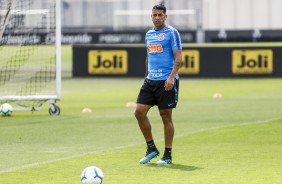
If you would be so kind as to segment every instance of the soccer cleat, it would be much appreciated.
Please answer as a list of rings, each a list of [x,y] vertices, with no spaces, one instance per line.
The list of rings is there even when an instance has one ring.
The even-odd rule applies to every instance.
[[[156,162],[157,165],[161,165],[172,164],[172,160],[171,157],[162,157],[162,159]]]
[[[142,158],[139,162],[140,164],[144,164],[150,162],[150,160],[158,156],[159,156],[159,151],[157,150],[151,151],[153,150],[147,150],[145,157]]]

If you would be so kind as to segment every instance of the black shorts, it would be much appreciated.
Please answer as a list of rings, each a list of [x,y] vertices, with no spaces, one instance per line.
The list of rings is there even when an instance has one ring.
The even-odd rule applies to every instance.
[[[175,79],[175,81],[173,89],[169,91],[166,91],[164,86],[166,80],[153,80],[145,79],[143,84],[141,88],[137,99],[137,103],[141,104],[150,105],[152,106],[157,105],[159,109],[168,109],[175,108],[177,104],[178,100],[179,82],[179,80]]]

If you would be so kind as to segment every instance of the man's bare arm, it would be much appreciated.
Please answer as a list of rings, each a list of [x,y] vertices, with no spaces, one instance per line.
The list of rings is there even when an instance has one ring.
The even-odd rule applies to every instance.
[[[176,74],[177,74],[182,62],[182,50],[175,50],[173,51],[174,57],[175,59],[173,68],[169,77],[166,81],[165,86],[165,90],[168,91],[172,89],[174,85],[174,81]]]

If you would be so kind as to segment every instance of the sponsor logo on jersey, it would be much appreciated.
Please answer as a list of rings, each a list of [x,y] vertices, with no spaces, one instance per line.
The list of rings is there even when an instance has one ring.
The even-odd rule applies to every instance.
[[[160,70],[149,70],[149,76],[153,78],[158,78],[163,76],[162,70],[158,69]]]
[[[128,70],[128,54],[126,50],[90,50],[88,54],[88,70],[89,74],[126,74]]]
[[[163,52],[163,49],[161,44],[156,44],[158,45],[149,45],[147,46],[149,54],[150,53],[157,53],[155,52],[159,53]]]
[[[273,51],[269,49],[261,49],[259,50],[233,50],[232,55],[232,73],[235,74],[271,74],[273,71]]]

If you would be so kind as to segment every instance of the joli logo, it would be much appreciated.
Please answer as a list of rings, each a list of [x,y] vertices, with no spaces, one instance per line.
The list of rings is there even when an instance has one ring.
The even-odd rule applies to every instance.
[[[128,70],[128,55],[126,50],[90,50],[88,54],[88,70],[89,74],[126,74]]]
[[[198,74],[200,70],[200,60],[199,51],[197,50],[183,50],[182,53],[182,62],[181,66],[179,70],[179,74]]]
[[[233,50],[232,55],[232,70],[233,74],[271,74],[273,71],[273,54],[272,50]]]

